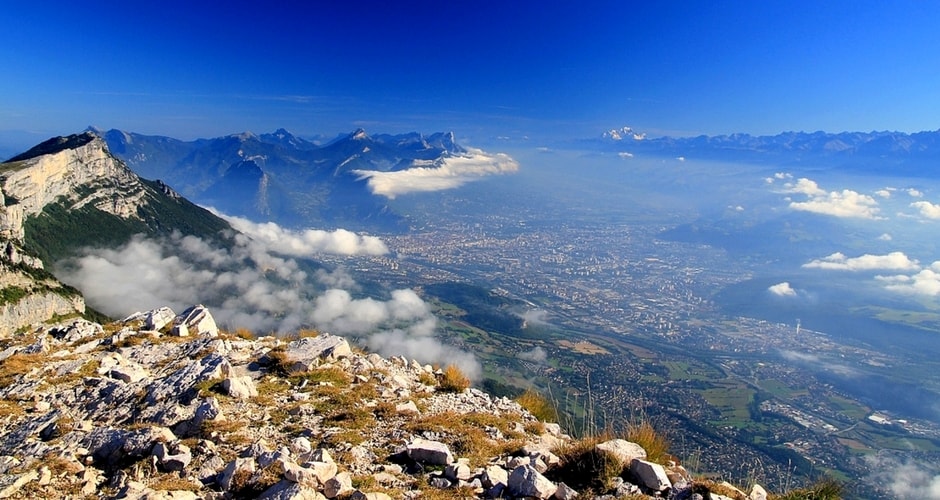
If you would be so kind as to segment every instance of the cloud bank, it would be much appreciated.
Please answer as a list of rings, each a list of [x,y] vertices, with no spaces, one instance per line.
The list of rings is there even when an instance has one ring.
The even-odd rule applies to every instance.
[[[911,275],[877,276],[875,278],[886,284],[885,288],[891,291],[908,295],[917,295],[931,297],[935,297],[940,296],[940,261],[935,261],[931,266]]]
[[[910,259],[902,252],[897,251],[884,255],[878,255],[866,254],[858,257],[850,258],[839,252],[834,253],[821,259],[817,259],[803,265],[804,268],[813,268],[829,270],[852,271],[883,270],[908,271],[920,269],[918,261]]]
[[[264,238],[239,237],[231,249],[217,248],[196,237],[175,235],[160,241],[136,237],[117,249],[89,249],[83,255],[61,263],[56,271],[64,281],[80,289],[91,306],[111,316],[124,317],[131,313],[168,305],[178,312],[195,303],[207,304],[220,326],[228,328],[244,327],[260,334],[271,332],[292,332],[305,326],[340,335],[351,335],[363,338],[369,347],[385,356],[402,355],[426,363],[455,364],[473,379],[481,375],[480,365],[473,355],[443,343],[435,337],[437,319],[418,295],[410,289],[393,290],[383,299],[356,296],[353,292],[359,288],[351,276],[341,270],[307,273],[297,261],[284,255],[300,255],[314,248],[352,254],[380,249],[375,241],[360,239],[354,245],[345,233],[332,232],[338,239],[302,238],[289,244]],[[299,236],[275,226],[261,225],[264,230],[289,237]]]
[[[489,155],[479,150],[470,150],[467,154],[447,157],[436,161],[416,161],[408,169],[388,172],[369,170],[354,170],[353,173],[366,180],[371,193],[392,199],[399,195],[417,192],[425,192],[452,189],[487,176],[513,173],[517,171],[519,166],[517,162],[506,154]]]
[[[876,484],[883,485],[889,489],[897,499],[940,500],[940,465],[909,459],[905,460],[885,455],[875,455],[865,459],[873,472],[870,480]]]
[[[270,250],[283,255],[297,257],[308,257],[314,254],[323,253],[342,255],[382,255],[388,253],[388,248],[378,237],[362,235],[343,229],[329,231],[310,229],[296,231],[283,228],[273,222],[257,223],[244,218],[217,214],[224,218],[238,231],[262,243]]]
[[[877,202],[873,197],[850,190],[828,192],[818,186],[816,182],[806,178],[800,178],[795,183],[789,182],[784,185],[784,193],[806,196],[808,199],[804,201],[791,201],[789,207],[794,210],[804,211],[843,218],[853,218],[878,219],[880,210]]]

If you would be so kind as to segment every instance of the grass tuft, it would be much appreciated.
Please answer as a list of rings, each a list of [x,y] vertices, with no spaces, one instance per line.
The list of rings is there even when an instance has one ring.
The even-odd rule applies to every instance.
[[[540,421],[545,422],[558,422],[558,416],[557,410],[549,400],[533,389],[529,389],[516,398],[516,402],[528,411]]]
[[[440,381],[439,390],[446,392],[461,392],[470,386],[470,381],[462,371],[456,365],[448,365],[443,372]]]
[[[646,451],[648,461],[662,464],[674,458],[668,453],[670,445],[669,441],[652,426],[649,422],[645,421],[628,426],[624,439],[639,445]]]

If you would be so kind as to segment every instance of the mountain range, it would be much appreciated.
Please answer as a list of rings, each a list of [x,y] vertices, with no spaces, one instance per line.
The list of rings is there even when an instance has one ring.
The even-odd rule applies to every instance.
[[[786,132],[771,136],[757,136],[739,133],[729,135],[685,137],[664,137],[652,138],[629,127],[605,131],[600,137],[578,142],[577,146],[636,155],[654,155],[767,164],[812,166],[849,169],[857,173],[882,174],[922,177],[936,175],[940,159],[940,130],[911,133],[888,131],[830,133],[826,132]]]
[[[388,209],[387,198],[371,194],[368,184],[368,173],[400,172],[419,166],[438,165],[447,158],[464,155],[469,152],[456,143],[453,133],[381,135],[371,136],[359,129],[323,144],[318,144],[296,136],[283,129],[267,134],[256,135],[249,132],[210,139],[183,141],[163,136],[149,136],[117,130],[92,130],[106,141],[111,151],[141,176],[161,180],[197,203],[215,208],[225,213],[257,220],[271,220],[287,226],[347,226],[392,229],[401,227],[404,221]]]

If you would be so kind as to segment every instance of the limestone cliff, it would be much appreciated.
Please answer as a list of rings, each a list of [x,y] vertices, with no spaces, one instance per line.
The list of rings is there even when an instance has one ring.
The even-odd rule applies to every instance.
[[[47,205],[63,199],[74,209],[90,204],[99,210],[125,219],[136,217],[137,207],[144,194],[144,187],[139,178],[122,163],[111,155],[103,141],[92,133],[78,135],[51,139],[12,159],[0,166],[0,184],[3,206],[0,210],[0,238],[22,240],[24,236],[24,222],[27,217],[40,214]]]
[[[79,292],[58,282],[45,268],[85,247],[114,247],[127,241],[135,234],[159,235],[176,231],[213,239],[229,227],[225,221],[186,200],[160,181],[151,182],[140,178],[110,153],[105,142],[94,134],[87,132],[48,140],[0,165],[0,268],[0,339],[26,327],[57,317],[85,314],[85,304]]]

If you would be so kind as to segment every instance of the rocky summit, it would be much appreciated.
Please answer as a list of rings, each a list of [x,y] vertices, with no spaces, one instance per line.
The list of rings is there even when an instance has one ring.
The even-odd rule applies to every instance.
[[[356,349],[341,337],[306,330],[282,339],[220,332],[209,310],[199,304],[178,314],[166,307],[136,314],[106,326],[78,318],[7,337],[0,346],[0,498],[133,498],[137,499],[236,498],[298,499],[467,498],[576,498],[580,491],[563,481],[584,472],[570,457],[586,441],[569,438],[557,424],[541,422],[516,402],[467,387],[457,374],[400,357],[388,359]],[[647,497],[705,498],[681,465],[649,461],[643,447],[620,439],[591,444],[590,455],[618,465],[612,477],[579,498]],[[738,491],[738,498],[764,498],[758,486],[749,497]]]

